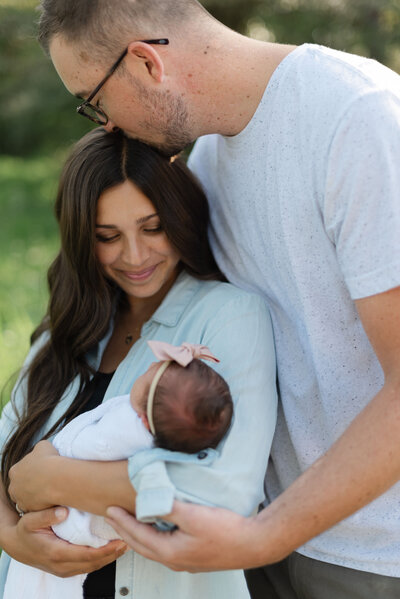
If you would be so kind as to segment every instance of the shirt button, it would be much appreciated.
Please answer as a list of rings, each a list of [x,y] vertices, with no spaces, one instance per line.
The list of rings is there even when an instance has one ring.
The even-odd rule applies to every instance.
[[[127,596],[129,593],[129,589],[126,587],[121,587],[119,590],[119,594],[122,596]]]
[[[206,458],[208,454],[207,453],[206,451],[201,451],[199,452],[197,457],[201,460]]]

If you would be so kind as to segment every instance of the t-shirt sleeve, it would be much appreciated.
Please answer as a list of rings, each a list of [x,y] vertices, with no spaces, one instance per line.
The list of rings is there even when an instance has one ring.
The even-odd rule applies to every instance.
[[[373,92],[356,101],[345,111],[336,130],[330,149],[327,172],[323,216],[327,233],[335,246],[339,263],[352,299],[358,299],[386,291],[400,285],[400,100],[387,92]]]

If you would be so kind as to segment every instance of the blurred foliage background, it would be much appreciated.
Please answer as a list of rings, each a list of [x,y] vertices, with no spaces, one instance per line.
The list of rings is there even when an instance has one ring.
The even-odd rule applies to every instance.
[[[1,256],[0,271],[1,288],[0,301],[0,386],[4,385],[9,376],[20,366],[29,344],[29,335],[38,323],[46,305],[46,270],[57,248],[57,234],[52,212],[59,171],[68,147],[90,128],[90,123],[74,114],[76,100],[65,91],[50,62],[35,40],[37,13],[35,9],[38,0],[0,0],[0,204],[1,208],[0,231]],[[306,42],[321,44],[374,58],[400,72],[400,0],[282,0],[201,0],[205,7],[217,18],[230,27],[257,39],[295,44]]]

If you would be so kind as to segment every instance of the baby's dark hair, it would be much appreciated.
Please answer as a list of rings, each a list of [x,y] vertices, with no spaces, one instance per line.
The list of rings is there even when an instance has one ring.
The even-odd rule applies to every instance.
[[[153,418],[156,434],[154,440],[156,445],[172,451],[194,453],[207,448],[216,448],[228,430],[230,425],[233,413],[233,404],[228,384],[215,370],[198,359],[194,359],[186,368],[174,362],[169,365],[159,381],[155,391],[153,407]]]

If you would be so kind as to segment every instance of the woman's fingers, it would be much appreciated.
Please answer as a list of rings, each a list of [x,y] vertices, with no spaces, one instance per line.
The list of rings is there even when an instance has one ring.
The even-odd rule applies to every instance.
[[[59,576],[65,577],[81,573],[88,573],[99,569],[122,556],[128,548],[125,543],[118,540],[112,541],[103,547],[97,548],[93,548],[70,544],[57,538],[58,542],[55,559]]]
[[[68,510],[66,507],[58,506],[57,507],[39,511],[25,513],[21,521],[21,523],[27,530],[32,532],[41,529],[49,528],[54,525],[63,521],[68,517]]]
[[[51,526],[65,519],[68,513],[67,509],[63,507],[58,507],[36,512],[27,513],[17,523],[20,552],[15,557],[23,562],[61,577],[66,577],[78,574],[91,572],[100,568],[120,557],[128,548],[126,544],[120,540],[111,541],[101,548],[93,548],[85,546],[71,544],[57,537],[52,530]]]

